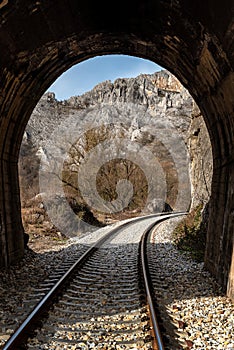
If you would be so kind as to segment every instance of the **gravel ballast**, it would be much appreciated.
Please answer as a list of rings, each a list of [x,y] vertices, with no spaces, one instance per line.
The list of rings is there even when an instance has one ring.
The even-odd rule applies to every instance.
[[[154,286],[159,305],[161,304],[161,317],[168,326],[168,341],[170,345],[170,350],[189,349],[221,349],[234,349],[234,338],[233,334],[234,324],[234,306],[231,300],[224,295],[214,280],[204,268],[203,263],[197,263],[178,251],[171,238],[172,229],[180,218],[174,218],[162,224],[155,230],[150,243],[150,259],[154,269],[155,282]],[[104,234],[110,228],[103,228],[81,239],[71,239],[64,243],[59,242],[48,250],[44,247],[34,251],[27,249],[23,260],[18,264],[0,272],[0,347],[4,344],[11,334],[25,317],[28,311],[22,308],[23,301],[30,299],[34,291],[53,271],[57,267],[78,252]],[[120,244],[124,244],[122,238]],[[113,243],[118,244],[117,240]]]

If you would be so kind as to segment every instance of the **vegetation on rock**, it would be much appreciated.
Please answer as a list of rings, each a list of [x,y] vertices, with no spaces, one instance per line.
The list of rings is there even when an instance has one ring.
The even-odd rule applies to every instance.
[[[203,204],[200,204],[193,209],[192,209],[190,213],[177,225],[173,232],[173,238],[174,242],[180,251],[185,252],[193,259],[199,262],[204,261],[205,248],[206,238],[206,228],[203,219]]]

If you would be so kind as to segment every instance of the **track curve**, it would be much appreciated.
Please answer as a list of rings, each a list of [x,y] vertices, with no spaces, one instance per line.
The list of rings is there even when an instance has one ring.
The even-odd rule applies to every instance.
[[[170,217],[182,215],[186,213],[172,213],[174,214],[159,215],[139,218],[126,222],[111,230],[88,249],[63,275],[43,297],[38,304],[4,346],[3,350],[30,349],[118,349],[164,349],[153,305],[150,301],[149,287],[147,281],[149,277],[145,249],[148,234],[156,224]],[[132,243],[121,244],[127,234],[131,226]],[[145,288],[138,280],[142,270]],[[139,247],[139,245],[143,231],[143,238]]]

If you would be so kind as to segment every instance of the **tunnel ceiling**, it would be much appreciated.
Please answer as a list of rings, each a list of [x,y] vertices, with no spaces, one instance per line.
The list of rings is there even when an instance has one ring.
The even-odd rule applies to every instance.
[[[81,60],[94,55],[108,53],[124,53],[142,56],[156,61],[179,77],[186,86],[192,81],[192,66],[198,66],[200,56],[206,42],[213,54],[220,55],[220,48],[218,52],[218,41],[222,40],[227,48],[230,44],[229,25],[231,21],[233,1],[224,1],[218,5],[210,1],[198,1],[194,4],[190,1],[160,1],[127,3],[122,1],[115,3],[106,2],[58,1],[23,1],[14,1],[12,5],[10,1],[4,0],[0,5],[1,18],[0,23],[0,43],[1,53],[0,64],[8,66],[10,70],[17,74],[17,71],[33,69],[36,75],[35,69],[42,64],[41,60],[54,59],[55,54],[64,67],[57,67],[57,72],[51,75],[52,81],[70,66]],[[14,66],[10,63],[14,59]],[[52,54],[56,47],[57,52]]]

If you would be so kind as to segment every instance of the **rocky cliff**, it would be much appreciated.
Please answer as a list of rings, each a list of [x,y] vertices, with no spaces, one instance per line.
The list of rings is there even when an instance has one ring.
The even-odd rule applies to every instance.
[[[81,96],[76,96],[64,101],[57,101],[53,93],[47,93],[41,98],[30,119],[26,129],[21,149],[21,156],[19,165],[21,182],[21,196],[24,203],[42,191],[38,182],[39,164],[55,169],[55,161],[63,164],[63,191],[66,187],[67,194],[83,204],[88,201],[88,208],[97,212],[116,213],[127,208],[132,212],[146,211],[150,212],[165,209],[165,205],[175,210],[187,210],[191,203],[196,206],[199,201],[207,201],[210,193],[211,151],[206,129],[202,118],[192,98],[175,77],[165,70],[151,75],[143,75],[129,79],[118,79],[114,82],[106,81],[98,85],[92,90]],[[53,186],[47,184],[47,188],[52,186],[52,194],[57,192],[56,177],[53,177]],[[82,175],[82,183],[76,183],[80,167]],[[84,166],[85,158],[88,165]],[[206,147],[202,144],[206,140]],[[56,173],[57,179],[61,175]]]
[[[211,191],[211,185],[213,169],[213,163],[212,150],[209,135],[203,118],[200,111],[195,103],[191,117],[191,123],[189,128],[188,141],[188,146],[190,157],[190,173],[192,188],[192,207],[196,207],[200,204],[204,204],[208,203],[210,197]]]

